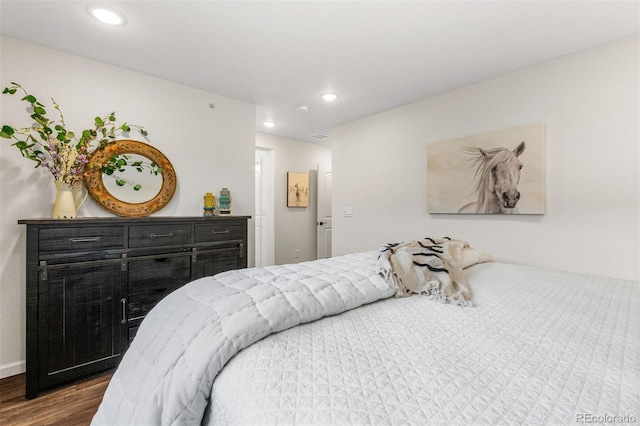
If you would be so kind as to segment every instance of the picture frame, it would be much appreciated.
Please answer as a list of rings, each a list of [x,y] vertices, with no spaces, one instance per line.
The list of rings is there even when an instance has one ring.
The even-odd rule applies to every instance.
[[[545,214],[546,206],[545,179],[545,124],[541,122],[440,142],[427,144],[427,211],[431,214],[445,213],[450,214]]]
[[[307,173],[287,172],[287,207],[308,207],[309,201],[309,176]]]

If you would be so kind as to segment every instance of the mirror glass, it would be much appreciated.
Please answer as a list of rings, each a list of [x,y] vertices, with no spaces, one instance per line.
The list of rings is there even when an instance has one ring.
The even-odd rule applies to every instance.
[[[162,187],[163,180],[161,172],[150,159],[138,154],[123,154],[112,158],[111,164],[117,164],[118,161],[126,161],[127,164],[116,169],[108,166],[106,174],[103,170],[102,180],[107,191],[115,197],[120,200],[127,203],[142,203],[150,200],[157,196]]]
[[[91,198],[107,210],[120,216],[132,217],[147,216],[164,207],[172,198],[176,188],[176,180],[175,171],[167,158],[157,149],[142,142],[130,140],[119,140],[108,144],[94,152],[85,169],[87,173],[85,184]]]

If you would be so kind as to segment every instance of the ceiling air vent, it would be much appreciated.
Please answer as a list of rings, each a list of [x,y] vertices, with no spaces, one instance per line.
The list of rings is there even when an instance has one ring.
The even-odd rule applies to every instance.
[[[325,134],[319,133],[315,133],[308,136],[319,141],[322,141],[330,138],[330,136]]]

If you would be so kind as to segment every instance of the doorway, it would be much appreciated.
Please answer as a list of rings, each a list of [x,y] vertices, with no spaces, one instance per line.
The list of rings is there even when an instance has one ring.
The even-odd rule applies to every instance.
[[[256,147],[255,154],[255,255],[255,267],[273,265],[275,261],[275,250],[274,199],[275,195],[274,188],[275,175],[274,166],[274,151],[268,148]]]

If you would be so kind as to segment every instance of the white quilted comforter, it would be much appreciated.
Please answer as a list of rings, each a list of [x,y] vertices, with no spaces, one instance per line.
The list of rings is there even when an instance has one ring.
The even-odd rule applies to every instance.
[[[112,379],[92,424],[130,425],[179,425],[200,424],[207,406],[213,380],[228,360],[241,350],[268,335],[300,324],[343,312],[394,294],[395,290],[378,275],[376,265],[377,254],[372,252],[344,256],[299,264],[232,271],[194,281],[175,291],[160,302],[147,316]]]
[[[474,307],[464,308],[435,302],[424,297],[388,298],[395,292],[376,275],[375,252],[281,267],[250,269],[195,281],[167,298],[149,314],[112,381],[93,423],[100,424],[223,424],[246,425],[281,424],[559,424],[640,419],[640,283],[522,266],[490,263],[469,267],[468,276],[474,295]],[[270,302],[286,297],[295,308],[280,309]],[[246,326],[238,317],[253,317],[257,326]],[[287,329],[292,325],[349,310],[343,313]],[[295,289],[295,281],[302,282],[309,290]],[[256,279],[263,284],[245,293]],[[275,327],[272,315],[285,322]],[[337,280],[337,291],[327,284]],[[223,350],[211,349],[221,342]]]
[[[241,352],[230,361],[215,380],[206,420],[207,424],[262,425],[276,424],[361,425],[461,425],[476,424],[499,425],[561,425],[573,423],[638,423],[640,419],[640,283],[593,276],[496,263],[487,263],[468,268],[468,278],[474,293],[474,307],[466,308],[444,304],[416,295],[405,298],[390,298],[338,315],[271,335]]]

